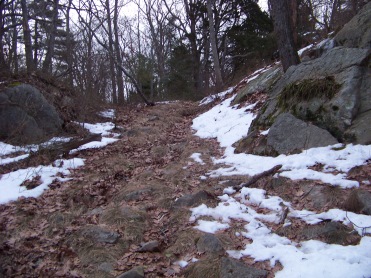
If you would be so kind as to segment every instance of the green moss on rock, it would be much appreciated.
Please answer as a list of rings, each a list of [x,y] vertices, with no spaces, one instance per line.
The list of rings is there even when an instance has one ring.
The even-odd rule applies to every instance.
[[[298,103],[305,101],[309,101],[315,98],[321,98],[332,99],[339,90],[341,85],[335,82],[334,76],[328,76],[323,79],[306,79],[299,82],[293,83],[288,84],[283,90],[279,97],[278,102],[278,106],[286,110],[290,109]]]

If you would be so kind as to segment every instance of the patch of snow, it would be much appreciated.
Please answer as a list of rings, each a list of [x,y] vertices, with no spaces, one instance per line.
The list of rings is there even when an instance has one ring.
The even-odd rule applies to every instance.
[[[205,164],[201,158],[201,153],[194,153],[189,157],[191,158],[196,162],[202,165],[203,165]]]
[[[84,165],[84,160],[79,158],[75,158],[67,160],[59,160],[55,161],[55,164],[60,166],[51,166],[53,165],[32,167],[26,169],[22,169],[18,170],[2,175],[0,181],[0,204],[6,203],[10,201],[14,201],[20,197],[37,197],[41,195],[46,188],[52,183],[54,179],[62,179],[57,176],[58,172],[64,175],[69,175],[70,173],[69,169],[75,169],[79,167]],[[28,190],[23,186],[20,185],[27,180],[31,180],[37,176],[40,176],[41,184],[33,189]]]
[[[267,129],[267,130],[260,132],[260,134],[265,136],[268,135],[270,129]]]
[[[99,115],[105,118],[114,119],[115,117],[115,109],[108,109],[106,110],[98,113],[98,115]]]
[[[183,260],[178,261],[176,262],[179,266],[183,268],[187,266],[188,264],[188,262]]]
[[[200,102],[200,106],[208,104],[216,100],[217,99],[221,99],[225,97],[225,96],[233,91],[234,87],[231,87],[226,90],[220,93],[216,94],[203,98]]]
[[[311,44],[299,50],[298,51],[298,55],[301,56],[305,50],[306,51],[308,49],[312,48],[313,46],[313,44]]]
[[[223,230],[229,228],[229,225],[227,224],[220,223],[216,221],[212,221],[198,220],[198,225],[193,228],[195,228],[201,231],[208,233],[212,233],[212,234],[220,230]]]

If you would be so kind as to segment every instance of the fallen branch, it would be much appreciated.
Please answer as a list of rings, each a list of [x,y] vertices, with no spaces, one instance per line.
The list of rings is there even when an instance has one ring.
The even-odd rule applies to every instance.
[[[256,175],[251,178],[248,182],[240,184],[241,185],[234,186],[234,189],[237,190],[238,190],[244,187],[248,187],[255,183],[259,180],[264,177],[273,175],[281,169],[282,165],[278,165],[268,170]]]
[[[101,141],[102,137],[101,134],[92,134],[87,137],[82,139],[75,139],[68,142],[54,144],[40,149],[36,152],[32,153],[30,156],[31,159],[33,156],[46,155],[53,161],[61,155],[65,157],[68,155],[71,150],[76,149],[82,145],[95,141]]]

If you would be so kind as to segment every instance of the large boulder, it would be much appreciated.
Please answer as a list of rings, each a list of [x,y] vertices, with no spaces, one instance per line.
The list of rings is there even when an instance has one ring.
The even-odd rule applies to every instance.
[[[305,149],[336,144],[338,142],[328,131],[311,124],[298,119],[289,113],[282,113],[277,119],[268,132],[267,141],[268,146],[270,146],[279,154],[298,153]]]
[[[38,143],[46,138],[61,132],[63,123],[55,109],[44,97],[39,90],[30,85],[22,84],[17,86],[8,88],[0,93],[0,140],[3,140],[14,143],[23,144]]]
[[[351,48],[371,48],[371,2],[363,7],[361,11],[342,28],[335,37],[334,39],[337,45],[345,46]]]

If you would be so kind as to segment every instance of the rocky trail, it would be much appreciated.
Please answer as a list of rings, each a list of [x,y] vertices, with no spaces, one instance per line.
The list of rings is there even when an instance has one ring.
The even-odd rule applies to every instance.
[[[211,158],[221,156],[223,151],[215,140],[207,140],[194,136],[191,127],[192,119],[207,108],[191,102],[177,102],[149,107],[124,108],[117,111],[115,122],[121,135],[120,140],[101,149],[84,150],[77,155],[85,159],[85,166],[74,170],[70,180],[64,183],[54,182],[40,198],[25,198],[0,206],[0,277],[222,277],[274,277],[275,272],[282,268],[278,262],[272,267],[269,261],[257,262],[248,257],[238,260],[228,257],[226,250],[241,249],[250,240],[238,236],[246,222],[235,220],[230,229],[211,234],[202,232],[194,228],[194,223],[190,222],[191,208],[204,203],[212,207],[221,201],[216,197],[223,194],[224,188],[249,182],[250,176],[234,176],[222,178],[200,178],[215,167]],[[332,207],[344,207],[353,191],[331,188],[314,181],[291,181],[285,178],[273,178],[269,174],[256,181],[254,187],[263,188],[271,194],[278,195],[290,202],[298,209],[312,209],[318,212],[325,211]],[[360,236],[341,223],[326,222],[306,227],[299,221],[293,221],[293,225],[286,227],[281,224],[269,224],[272,230],[293,240],[308,239],[318,239],[325,242],[346,245],[358,244]],[[369,164],[353,170],[354,179],[362,180],[369,178],[371,169]],[[195,153],[202,154],[202,164],[190,157]],[[264,208],[255,207],[260,213],[264,213]]]

